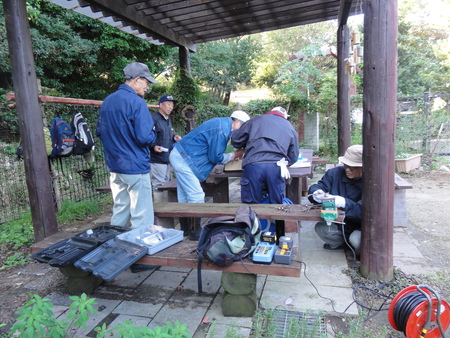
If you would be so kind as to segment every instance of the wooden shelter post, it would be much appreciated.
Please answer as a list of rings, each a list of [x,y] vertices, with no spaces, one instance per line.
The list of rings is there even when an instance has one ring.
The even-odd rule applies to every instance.
[[[350,85],[350,73],[346,64],[349,57],[350,42],[348,25],[344,24],[339,26],[337,34],[337,52],[338,56],[337,83],[337,113],[338,135],[338,155],[343,156],[346,150],[351,144],[350,110],[350,93],[349,89]]]
[[[179,49],[179,60],[180,68],[185,70],[188,75],[191,76],[190,58],[190,54],[188,49],[186,47],[180,46]]]
[[[362,231],[361,272],[366,278],[387,281],[393,279],[393,235],[394,183],[394,150],[397,80],[397,27],[398,21],[396,0],[373,0],[364,2],[364,45],[365,51],[364,55],[363,138],[363,190]]]
[[[22,144],[27,186],[29,194],[30,205],[33,222],[35,240],[39,241],[57,232],[57,223],[52,191],[52,186],[44,139],[42,113],[38,98],[38,88],[32,49],[30,32],[27,17],[26,4],[25,0],[3,0],[3,3],[9,48],[12,76],[17,104],[17,110]]]

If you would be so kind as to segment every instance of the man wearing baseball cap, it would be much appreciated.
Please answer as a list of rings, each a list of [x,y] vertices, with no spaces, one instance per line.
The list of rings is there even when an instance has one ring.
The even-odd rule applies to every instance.
[[[114,204],[111,225],[124,226],[130,221],[132,228],[154,225],[154,218],[152,192],[150,178],[150,152],[148,146],[154,142],[156,137],[153,120],[149,112],[146,102],[143,98],[151,83],[157,83],[151,75],[147,65],[137,62],[132,62],[123,69],[125,82],[119,86],[118,90],[105,98],[101,107],[96,132],[103,144],[105,161],[107,169],[110,173],[110,184]]]
[[[191,131],[178,142],[174,146],[169,158],[177,179],[177,192],[178,202],[183,203],[204,203],[205,194],[200,183],[206,179],[216,164],[224,164],[243,156],[243,150],[236,150],[229,153],[225,153],[230,136],[234,130],[234,132],[247,122],[250,118],[244,111],[235,111],[228,117],[212,118]],[[180,222],[181,228],[186,236],[191,240],[198,240],[201,232],[200,222],[200,218],[195,219],[195,224],[190,224],[190,219],[181,217]]]
[[[299,152],[298,145],[298,137],[297,133],[289,121],[287,121],[288,115],[285,109],[281,107],[275,107],[270,111],[258,116],[254,117],[231,135],[231,143],[236,149],[245,148],[245,155],[242,162],[243,170],[241,178],[241,199],[243,203],[262,203],[264,192],[268,192],[269,204],[283,204],[286,173],[289,175],[287,167],[293,164],[297,161]]]
[[[157,188],[170,180],[170,168],[169,155],[172,150],[174,143],[181,140],[181,135],[174,135],[174,132],[170,115],[174,108],[174,106],[178,101],[174,99],[172,95],[165,95],[160,98],[158,111],[153,113],[152,116],[155,126],[156,136],[156,140],[150,145],[151,157],[151,177],[154,194],[154,198],[160,199],[160,193]]]
[[[343,156],[339,157],[339,161],[344,166],[338,166],[328,170],[318,183],[311,185],[308,191],[308,199],[315,204],[321,204],[324,198],[334,197],[336,206],[345,212],[345,225],[334,223],[330,225],[323,221],[316,223],[315,230],[318,235],[325,243],[323,247],[327,250],[333,250],[344,249],[349,243],[358,257],[360,252],[361,230],[362,174],[363,176],[362,159],[363,149],[362,145],[353,145],[348,148]]]

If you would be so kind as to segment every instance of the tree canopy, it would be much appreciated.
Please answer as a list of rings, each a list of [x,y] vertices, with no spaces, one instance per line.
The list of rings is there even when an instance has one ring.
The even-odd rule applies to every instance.
[[[153,75],[163,71],[165,66],[163,62],[168,54],[169,46],[157,46],[144,40],[121,31],[102,22],[63,8],[59,6],[44,0],[28,0],[28,6],[29,21],[37,76],[41,81],[43,87],[50,88],[63,95],[74,97],[92,99],[103,99],[106,95],[115,90],[119,84],[123,82],[123,75],[122,70],[129,62],[138,61],[147,64]],[[1,52],[3,57],[0,62],[0,72],[5,73],[10,72],[9,57],[4,19],[0,23]],[[1,15],[3,18],[3,6],[1,6]]]

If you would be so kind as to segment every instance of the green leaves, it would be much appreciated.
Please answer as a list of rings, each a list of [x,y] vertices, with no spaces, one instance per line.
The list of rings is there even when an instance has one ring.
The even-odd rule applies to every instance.
[[[192,74],[198,79],[200,83],[204,84],[211,88],[213,96],[219,100],[224,101],[225,95],[236,89],[238,85],[250,83],[253,69],[255,68],[254,61],[257,54],[261,49],[253,39],[249,37],[237,38],[215,41],[199,45],[197,53],[192,55]]]
[[[42,298],[38,295],[32,295],[32,298],[20,309],[16,312],[20,315],[10,330],[10,336],[18,334],[22,338],[47,337],[57,338],[71,336],[68,332],[74,332],[80,327],[86,330],[87,326],[86,323],[89,318],[89,313],[97,313],[93,306],[96,304],[95,298],[89,298],[84,293],[80,296],[71,296],[72,303],[69,307],[67,317],[60,320],[56,319],[54,314],[51,309],[54,306],[48,298]],[[116,337],[137,338],[145,337],[162,338],[187,338],[191,336],[186,324],[180,324],[177,320],[174,324],[167,322],[165,327],[158,327],[150,328],[148,327],[134,326],[131,321],[126,321],[122,324],[118,324],[113,328],[108,330],[105,323],[100,327],[96,327],[97,337],[105,337],[105,335],[115,335]],[[0,327],[6,325],[0,323]]]

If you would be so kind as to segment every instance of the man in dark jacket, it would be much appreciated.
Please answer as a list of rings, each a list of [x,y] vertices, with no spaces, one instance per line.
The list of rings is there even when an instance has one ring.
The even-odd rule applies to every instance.
[[[163,95],[159,101],[159,110],[151,115],[155,124],[156,138],[155,142],[150,145],[151,157],[151,175],[152,185],[155,192],[158,192],[158,187],[164,184],[170,180],[170,168],[169,155],[173,147],[174,143],[181,140],[181,136],[174,134],[170,115],[174,108],[174,106],[178,101],[174,99],[171,95]]]
[[[148,147],[155,139],[154,124],[143,96],[148,89],[151,83],[157,83],[150,73],[146,64],[134,62],[124,68],[125,83],[121,85],[117,91],[105,98],[100,110],[100,114],[96,129],[96,133],[103,143],[104,153],[107,169],[110,173],[110,185],[114,203],[111,225],[125,226],[130,218],[132,228],[144,226],[150,226],[154,224],[154,216],[151,183],[150,178],[150,153]]]
[[[324,198],[334,197],[336,206],[345,212],[345,224],[343,229],[342,224],[332,223],[329,225],[323,221],[316,223],[315,230],[318,235],[325,243],[323,247],[328,250],[335,250],[345,248],[346,239],[354,249],[356,254],[359,256],[361,235],[361,212],[362,190],[362,153],[363,149],[361,145],[353,145],[348,148],[344,156],[339,157],[339,160],[343,165],[328,170],[319,182],[310,186],[308,192],[310,201],[316,204],[321,203]],[[345,232],[345,239],[343,234]]]
[[[243,169],[241,180],[241,199],[243,203],[262,203],[264,190],[269,194],[269,204],[283,204],[286,173],[288,173],[287,167],[293,164],[297,161],[299,152],[298,145],[298,136],[291,123],[287,121],[288,116],[286,110],[281,107],[275,107],[270,111],[262,115],[254,117],[244,124],[240,129],[233,131],[231,138],[231,142],[234,147],[238,149],[245,148],[245,152],[242,165]]]

